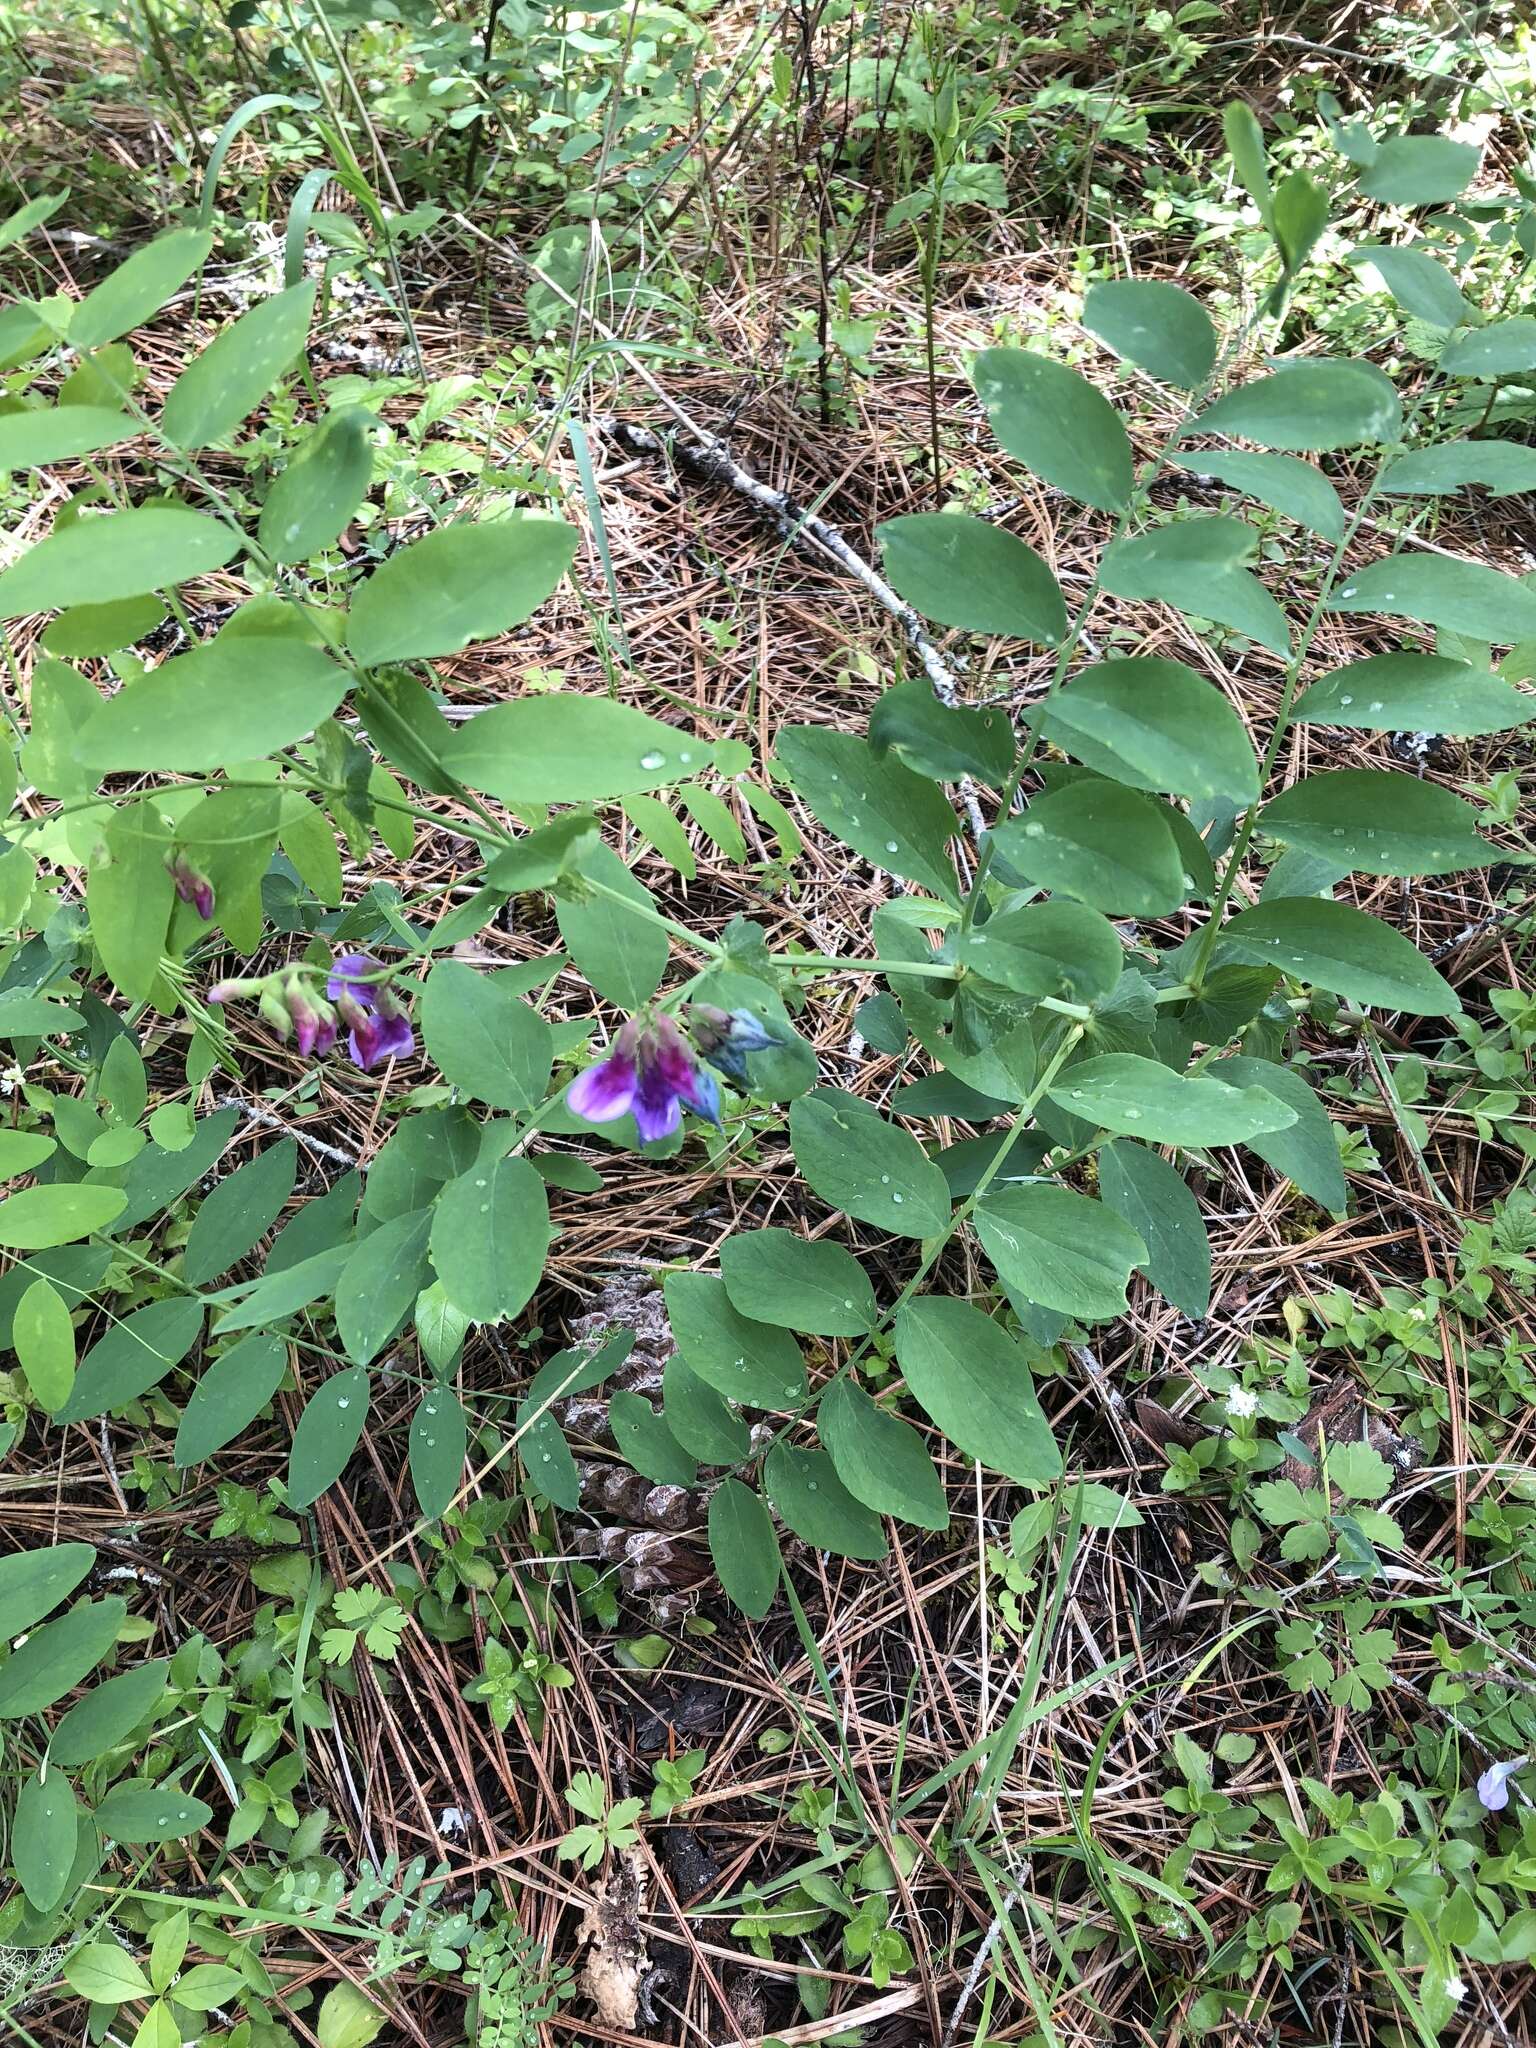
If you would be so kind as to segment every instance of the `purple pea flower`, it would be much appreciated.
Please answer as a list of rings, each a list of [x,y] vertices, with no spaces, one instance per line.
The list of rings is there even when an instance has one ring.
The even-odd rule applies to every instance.
[[[1527,1759],[1523,1756],[1513,1760],[1495,1762],[1480,1775],[1476,1783],[1477,1796],[1484,1809],[1490,1812],[1503,1811],[1509,1803],[1508,1781],[1525,1766]]]
[[[713,1077],[702,1072],[672,1018],[663,1015],[648,1023],[632,1018],[619,1031],[607,1058],[584,1071],[572,1084],[566,1099],[574,1113],[595,1124],[614,1121],[632,1110],[642,1142],[651,1142],[672,1135],[680,1126],[682,1105],[714,1124],[719,1124],[719,1091]]]
[[[259,1013],[282,1040],[295,1036],[301,1055],[324,1055],[337,1043],[337,1017],[330,1004],[319,997],[307,977],[313,970],[289,965],[264,976],[246,979],[234,978],[218,982],[208,989],[208,1001],[220,1005],[239,999],[254,999]]]
[[[728,1013],[712,1005],[694,1003],[689,1007],[688,1020],[690,1030],[702,1058],[741,1088],[748,1085],[746,1054],[782,1045],[785,1041],[769,1032],[750,1010],[741,1007]]]
[[[380,1059],[409,1056],[414,1050],[414,1036],[407,1012],[382,977],[381,963],[365,952],[343,954],[334,962],[327,984],[327,994],[348,1029],[350,1056],[363,1071],[369,1071]]]
[[[329,1004],[319,1002],[302,982],[294,981],[285,992],[285,1006],[294,1028],[298,1050],[304,1058],[314,1054],[322,1056],[334,1047],[338,1034],[336,1014]]]
[[[177,897],[183,902],[194,906],[204,922],[212,919],[215,907],[215,892],[209,879],[194,867],[183,852],[177,851],[165,862],[172,879]]]

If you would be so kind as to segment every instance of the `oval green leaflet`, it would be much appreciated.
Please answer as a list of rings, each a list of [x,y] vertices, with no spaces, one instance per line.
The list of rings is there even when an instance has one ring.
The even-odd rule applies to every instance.
[[[200,1463],[234,1440],[274,1397],[287,1371],[288,1351],[284,1340],[265,1331],[254,1331],[226,1351],[205,1369],[180,1420],[174,1447],[174,1461],[178,1468]]]
[[[79,1806],[69,1781],[58,1768],[45,1766],[24,1781],[17,1796],[12,1833],[12,1850],[15,1872],[30,1905],[38,1914],[49,1914],[63,1899],[76,1856],[80,1818]]]
[[[313,429],[268,490],[258,525],[259,545],[280,564],[302,563],[336,542],[357,509],[370,484],[373,465],[372,430],[375,424],[372,414],[360,407],[346,407],[331,413]]]
[[[853,1497],[843,1485],[829,1456],[823,1451],[802,1450],[781,1442],[775,1445],[765,1461],[763,1480],[765,1492],[785,1524],[813,1548],[873,1562],[886,1555],[888,1545],[878,1517]]]
[[[777,1586],[781,1567],[780,1552],[771,1517],[759,1496],[737,1479],[727,1477],[712,1494],[708,1511],[708,1538],[712,1557],[729,1598],[749,1617],[760,1620],[767,1613]]]
[[[359,589],[351,604],[347,635],[349,652],[364,667],[451,654],[522,622],[550,596],[573,559],[579,542],[575,527],[541,514],[524,511],[490,523],[441,526],[391,555]]]
[[[75,1375],[75,1348],[74,1331],[69,1309],[61,1295],[45,1277],[30,1283],[16,1308],[11,1341],[29,1386],[44,1410],[55,1412],[67,1402]]]
[[[852,1337],[866,1334],[876,1323],[874,1290],[863,1268],[842,1246],[830,1241],[808,1241],[785,1229],[771,1227],[735,1234],[721,1248],[722,1277],[733,1308],[746,1317],[810,1334]]]
[[[1133,452],[1120,416],[1095,388],[1074,371],[1035,351],[1013,348],[989,348],[977,355],[972,368],[972,381],[1000,445],[1040,477],[1088,505],[1110,512],[1121,511],[1130,500],[1133,478]]]
[[[79,1684],[110,1650],[127,1615],[124,1600],[115,1597],[95,1602],[84,1602],[59,1619],[34,1630],[0,1669],[0,1721],[42,1712]]]
[[[315,301],[316,283],[307,281],[257,303],[237,319],[187,365],[166,397],[161,417],[161,432],[177,448],[189,450],[226,438],[266,396],[283,372],[294,364],[303,347]]]
[[[1014,636],[1053,646],[1067,633],[1067,608],[1059,586],[1043,558],[1017,536],[971,514],[905,514],[879,527],[887,577],[902,598],[926,618],[973,632]]]
[[[1027,1353],[991,1318],[964,1300],[932,1296],[907,1302],[896,1319],[896,1355],[911,1395],[950,1441],[983,1464],[1026,1486],[1045,1486],[1061,1474],[1061,1454],[1035,1395]]]
[[[233,558],[240,545],[237,532],[205,515],[181,506],[157,504],[98,516],[87,514],[30,547],[0,578],[0,617],[10,618],[87,603],[97,605],[140,596],[216,570]]]
[[[816,1194],[848,1214],[897,1235],[918,1238],[937,1235],[948,1227],[951,1208],[947,1183],[911,1135],[885,1120],[870,1105],[842,1090],[824,1087],[798,1099],[790,1110],[790,1133],[797,1166]]]
[[[58,1721],[49,1745],[50,1760],[74,1767],[99,1760],[137,1731],[153,1714],[158,1704],[166,1697],[166,1683],[170,1667],[168,1660],[157,1660],[118,1674],[97,1684]]]
[[[412,1415],[408,1455],[413,1488],[422,1514],[429,1519],[439,1519],[452,1501],[461,1481],[468,1439],[467,1418],[457,1395],[448,1386],[436,1385],[424,1392]]]
[[[130,1843],[153,1843],[183,1838],[198,1831],[212,1820],[212,1809],[201,1800],[172,1785],[154,1783],[149,1780],[128,1780],[113,1786],[98,1805],[95,1815],[96,1825],[112,1839]]]
[[[64,1600],[79,1584],[97,1559],[94,1547],[78,1542],[15,1552],[0,1559],[0,1638],[13,1639]]]
[[[355,1366],[329,1376],[311,1395],[295,1429],[288,1470],[288,1501],[294,1509],[309,1507],[340,1475],[358,1444],[368,1414],[370,1395],[369,1374],[364,1366]]]
[[[892,1515],[920,1527],[941,1531],[948,1527],[949,1515],[942,1482],[917,1432],[844,1376],[828,1386],[817,1408],[817,1428],[838,1475],[850,1495],[877,1514]]]

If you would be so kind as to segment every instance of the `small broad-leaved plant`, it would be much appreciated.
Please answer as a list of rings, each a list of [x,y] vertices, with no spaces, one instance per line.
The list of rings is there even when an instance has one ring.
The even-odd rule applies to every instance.
[[[570,1142],[675,1153],[687,1115],[708,1120],[713,1159],[783,1102],[796,1167],[817,1202],[912,1250],[911,1277],[893,1298],[844,1244],[772,1226],[728,1238],[716,1270],[670,1272],[664,1288],[676,1344],[660,1410],[621,1396],[613,1420],[624,1455],[658,1484],[710,1478],[709,1543],[730,1598],[761,1617],[781,1582],[780,1525],[817,1550],[879,1560],[888,1516],[943,1530],[946,1494],[913,1412],[965,1455],[1039,1494],[1063,1477],[1064,1456],[1032,1386],[1042,1346],[1123,1312],[1134,1273],[1195,1319],[1210,1300],[1210,1247],[1181,1162],[1242,1146],[1331,1213],[1348,1201],[1331,1122],[1290,1049],[1299,1018],[1454,1016],[1458,993],[1393,920],[1355,907],[1348,887],[1492,864],[1491,815],[1414,773],[1334,767],[1273,787],[1292,732],[1491,734],[1523,723],[1531,701],[1494,668],[1494,650],[1536,638],[1536,590],[1490,566],[1416,543],[1416,516],[1446,492],[1530,489],[1536,454],[1489,428],[1501,380],[1536,371],[1536,321],[1474,306],[1455,272],[1495,273],[1533,243],[1529,193],[1447,216],[1479,167],[1475,148],[1439,137],[1342,133],[1337,185],[1390,210],[1347,274],[1438,337],[1438,364],[1408,400],[1369,362],[1276,348],[1293,281],[1328,229],[1329,193],[1302,170],[1271,186],[1258,122],[1240,105],[1226,118],[1231,159],[1275,250],[1253,317],[1223,337],[1191,293],[1133,277],[1091,287],[1083,326],[1127,367],[1117,394],[1179,423],[1159,438],[1044,347],[986,347],[970,368],[985,421],[1083,544],[1085,508],[1104,541],[1074,605],[1042,554],[999,525],[961,513],[903,515],[880,528],[885,577],[910,607],[915,670],[879,698],[866,733],[785,726],[766,774],[745,745],[604,697],[545,691],[449,718],[431,664],[527,621],[572,569],[581,536],[543,500],[441,524],[358,567],[337,544],[373,479],[374,414],[358,401],[327,411],[303,357],[320,289],[292,235],[288,278],[191,357],[158,409],[139,402],[131,336],[199,288],[221,143],[198,220],[150,241],[80,300],[17,300],[0,312],[0,460],[15,470],[84,462],[91,480],[0,573],[0,619],[45,617],[2,786],[0,1028],[22,1067],[25,1126],[0,1134],[0,1171],[32,1178],[0,1203],[0,1306],[34,1412],[52,1429],[126,1413],[174,1420],[178,1468],[212,1461],[286,1389],[304,1393],[280,1505],[297,1516],[339,1479],[366,1427],[375,1375],[407,1335],[423,1362],[407,1457],[422,1519],[438,1524],[462,1491],[470,1420],[454,1381],[466,1337],[535,1301],[552,1236],[549,1192],[607,1180]],[[39,1718],[110,1650],[124,1611],[105,1599],[46,1623],[0,1670],[0,1710],[36,1764],[12,1838],[35,1938],[93,1868],[101,1837],[148,1842],[201,1827],[209,1809],[173,1787],[110,1778],[155,1709],[148,1687],[64,1753]],[[615,848],[618,820],[685,875],[694,861],[680,813],[738,859],[744,803],[792,861],[800,839],[772,780],[900,890],[874,914],[866,958],[772,952],[745,919],[714,941],[667,918]],[[371,1158],[277,1227],[296,1185],[297,1146],[280,1136],[220,1180],[244,1107],[188,1108],[257,1023],[315,1059],[342,1048],[370,1075],[424,1048],[432,1079]],[[866,1041],[936,1069],[892,1115],[820,1077],[791,1019],[808,979],[881,977],[859,1020]],[[1240,647],[1277,696],[1258,749],[1226,689],[1167,653],[1102,653],[1084,627],[1098,594],[1180,613],[1185,640]],[[580,1477],[551,1405],[608,1377],[625,1347],[546,1360],[521,1395],[515,1438],[531,1492],[571,1510]],[[1022,708],[943,701],[953,677],[918,621],[1051,649],[1051,683]],[[469,896],[409,903],[381,884],[345,904],[343,864],[452,819]],[[453,952],[521,895],[551,900],[564,953],[488,971]],[[209,576],[239,600],[218,631],[152,666],[134,649]],[[315,402],[311,425],[263,488],[250,416],[295,373]],[[619,1018],[602,1059],[541,1000],[568,960]],[[33,1554],[4,1634],[37,1621],[80,1583],[78,1545]],[[1323,1489],[1270,1503],[1292,1557],[1315,1558],[1349,1515]],[[1382,650],[1320,675],[1310,657],[1322,619],[1373,616]],[[501,1722],[549,1681],[491,1642],[478,1688]],[[187,1100],[152,1103],[138,1026],[185,1046]],[[1265,586],[1249,499],[1294,535],[1288,588]],[[1218,481],[1229,509],[1169,516],[1151,486],[1183,474]],[[972,1300],[927,1288],[944,1248],[962,1236],[989,1291]],[[906,1127],[936,1113],[990,1128],[942,1152]],[[370,1604],[337,1621],[383,1656],[393,1617]],[[619,1815],[587,1802],[582,1859],[620,1840]],[[24,1081],[40,1048],[80,1093]],[[133,1305],[105,1313],[103,1286],[132,1266]],[[867,1356],[900,1371],[876,1399],[859,1376]],[[848,1953],[873,1957],[885,1931],[870,1918]]]

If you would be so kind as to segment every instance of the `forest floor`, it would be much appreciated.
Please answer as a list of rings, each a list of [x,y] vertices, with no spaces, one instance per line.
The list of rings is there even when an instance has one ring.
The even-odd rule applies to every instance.
[[[917,1248],[828,1213],[797,1180],[783,1123],[765,1117],[750,1148],[648,1161],[571,1139],[603,1183],[555,1195],[556,1246],[535,1308],[466,1348],[461,1383],[488,1419],[452,1561],[466,1586],[512,1585],[535,1613],[540,1669],[499,1729],[464,1691],[483,1669],[482,1611],[331,1669],[283,1645],[307,1713],[299,1810],[326,1809],[324,1855],[344,1876],[446,1859],[445,1909],[488,1887],[572,1986],[542,2014],[528,1980],[529,2041],[955,2048],[954,2044],[1364,2043],[1426,2038],[1385,1959],[1370,1891],[1267,1890],[1274,1862],[1225,1845],[1223,1819],[1239,1806],[1319,1824],[1308,1780],[1332,1797],[1475,1776],[1495,1750],[1465,1744],[1435,1680],[1486,1633],[1471,1587],[1499,1568],[1523,1584],[1534,1379],[1527,1157],[1465,1113],[1466,1051],[1433,1019],[1372,1041],[1309,1024],[1310,1070],[1348,1131],[1349,1211],[1331,1218],[1256,1161],[1194,1176],[1215,1259],[1211,1310],[1196,1324],[1136,1280],[1129,1315],[1062,1349],[1041,1397],[1077,1472],[1130,1500],[1138,1522],[1037,1552],[1015,1530],[1019,1490],[949,1452],[949,1533],[905,1529],[878,1566],[796,1550],[798,1607],[750,1623],[720,1595],[694,1496],[649,1506],[615,1462],[599,1402],[567,1418],[596,1504],[556,1521],[514,1491],[492,1418],[552,1350],[609,1326],[638,1332],[625,1383],[644,1389],[670,1351],[659,1274],[709,1263],[732,1231],[779,1222],[842,1238],[899,1287]],[[372,387],[393,433],[383,506],[349,544],[367,556],[451,507],[536,473],[585,536],[572,578],[526,627],[438,667],[451,708],[557,687],[683,710],[703,737],[744,739],[762,763],[789,722],[858,729],[906,654],[900,628],[854,579],[688,460],[685,416],[764,483],[834,523],[867,563],[879,521],[934,505],[922,277],[910,240],[847,208],[848,167],[824,170],[804,131],[742,98],[739,120],[711,123],[653,213],[650,268],[603,280],[576,325],[537,331],[517,256],[564,216],[526,189],[463,188],[461,135],[378,129],[402,202],[443,208],[400,257],[412,331],[372,295],[334,304],[312,373]],[[200,1637],[224,1654],[232,1728],[249,1735],[263,1714],[278,1534],[258,1503],[283,1466],[302,1387],[215,1467],[173,1473],[155,1414],[14,1442],[1,1477],[9,1543],[91,1541],[162,1650]],[[1070,594],[1104,539],[1103,521],[1031,479],[987,441],[963,364],[1000,333],[1070,345],[1111,390],[1123,374],[1083,354],[1070,310],[1105,189],[1131,195],[1145,141],[1107,121],[1060,176],[1026,146],[1005,163],[1007,206],[961,219],[936,273],[931,325],[944,500],[1010,516]],[[134,50],[76,22],[11,13],[9,169],[75,186],[48,239],[50,288],[73,295],[197,189],[184,134],[189,110],[202,143],[253,84],[156,2],[168,49]],[[1304,1585],[1305,1568],[1233,1569],[1234,1494],[1191,1475],[1187,1454],[1212,1436],[1211,1386],[1255,1363],[1304,1403],[1307,1420],[1388,1448],[1405,1539],[1388,1586]],[[690,824],[690,878],[632,839],[622,848],[669,917],[710,938],[745,916],[776,947],[859,957],[891,879],[855,859],[786,793],[799,846],[737,804],[738,850]],[[429,1063],[378,1079],[307,1063],[247,1019],[241,1087],[216,1071],[198,1107],[240,1109],[231,1166],[280,1129],[300,1144],[299,1199],[370,1163],[401,1108],[442,1099]],[[384,1587],[402,1565],[432,1583],[450,1550],[418,1517],[401,1452],[411,1385],[383,1376],[356,1462],[311,1511],[315,1556],[334,1587]],[[411,1944],[381,1973],[378,1940],[300,1917],[272,1931],[273,2019],[311,2043],[317,1992],[350,1976],[389,2012],[390,2038],[436,2048],[465,2037],[463,1983]],[[1357,899],[1405,931],[1474,1004],[1527,981],[1531,928],[1507,869],[1361,885]],[[750,1893],[854,1844],[912,1959],[884,1985],[832,1939],[764,1920]],[[1277,103],[1297,24],[1259,24],[1184,75],[1157,142],[1183,159],[1215,157],[1223,99]],[[1094,646],[1171,654],[1219,677],[1262,745],[1278,701],[1280,662],[1251,644],[1214,652],[1173,612],[1102,598],[1088,626]],[[305,159],[277,113],[243,131],[224,164],[225,206],[277,228],[223,254],[231,301],[268,264]],[[888,1109],[914,1063],[869,1044],[855,1019],[873,979],[824,983],[797,1020],[827,1078]],[[445,824],[347,865],[347,893],[445,912],[467,896],[465,834]],[[594,1877],[560,1856],[578,1773],[649,1800],[660,1764],[690,1757],[689,1785]],[[1344,1668],[1368,1628],[1393,1632],[1390,1668],[1335,1701],[1286,1683],[1265,1618],[1317,1614]],[[1531,566],[1528,502],[1513,497],[1438,508],[1433,544],[1521,573]],[[1058,55],[1003,36],[990,86],[1007,100],[1115,74],[1053,10]],[[1443,2037],[1463,2045],[1536,2041],[1529,1971],[1483,1971]],[[1458,788],[1531,772],[1529,733],[1424,743],[1417,771]],[[555,919],[526,897],[458,948],[471,963],[508,967],[559,952]],[[953,639],[971,688],[1017,707],[1039,691],[1050,655]],[[154,398],[230,308],[211,302],[135,340],[143,391]],[[866,353],[813,363],[818,235],[838,228],[835,318],[874,324]],[[1403,761],[1394,740],[1295,728],[1276,774]],[[1142,204],[1107,232],[1141,274],[1189,275],[1175,235]],[[1508,1754],[1536,1693],[1536,1618],[1525,1595],[1508,1655]],[[729,74],[757,25],[719,9],[691,20],[698,64]],[[1317,674],[1385,646],[1378,622],[1330,616],[1311,656]],[[79,2040],[82,2008],[57,1992],[30,1997],[15,2023],[36,2042]],[[1370,53],[1348,8],[1309,28],[1332,78]],[[1240,293],[1238,253],[1215,229],[1197,258],[1204,281]],[[11,499],[7,551],[49,524],[57,495]],[[551,1018],[588,1016],[591,992],[572,968],[552,983]],[[181,1046],[169,1023],[146,1041],[151,1074],[174,1074]],[[1249,1934],[1279,1898],[1302,1908],[1286,1942]],[[1315,540],[1266,541],[1271,588]],[[217,575],[199,586],[194,627],[237,596]],[[954,1246],[945,1278],[961,1294],[986,1286]],[[958,1854],[989,1805],[995,1854]],[[919,1134],[948,1145],[973,1127],[941,1114]],[[387,41],[361,37],[357,65],[388,71]],[[1209,493],[1197,477],[1169,476],[1161,502]],[[183,1874],[216,1899],[227,1863]],[[1416,1097],[1390,1085],[1404,1061],[1426,1077]]]

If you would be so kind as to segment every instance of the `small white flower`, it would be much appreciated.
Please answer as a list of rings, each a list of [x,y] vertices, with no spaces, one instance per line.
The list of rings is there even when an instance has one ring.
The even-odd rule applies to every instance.
[[[468,1818],[462,1809],[455,1806],[444,1807],[438,1818],[436,1831],[440,1837],[450,1838],[463,1836],[467,1830]]]
[[[1443,1986],[1445,1995],[1452,2004],[1458,2004],[1466,1997],[1467,1987],[1464,1981],[1458,1976],[1453,1975],[1446,1979]]]
[[[1256,1393],[1242,1386],[1234,1386],[1228,1393],[1225,1404],[1229,1416],[1235,1419],[1252,1417],[1258,1412],[1259,1398]]]

